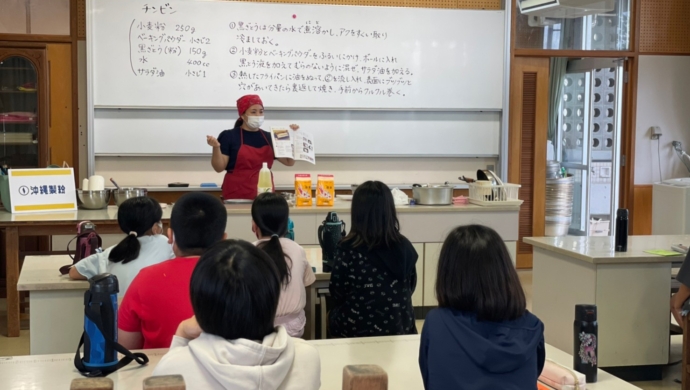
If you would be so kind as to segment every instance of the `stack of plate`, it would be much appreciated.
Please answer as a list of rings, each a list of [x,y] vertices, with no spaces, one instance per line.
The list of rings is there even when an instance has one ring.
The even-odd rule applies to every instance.
[[[547,179],[552,178],[556,178],[560,177],[560,174],[561,166],[559,161],[547,161],[546,166],[546,177]]]
[[[545,233],[546,236],[562,236],[567,235],[569,227],[572,221],[574,186],[574,182],[572,174],[564,178],[546,178]]]

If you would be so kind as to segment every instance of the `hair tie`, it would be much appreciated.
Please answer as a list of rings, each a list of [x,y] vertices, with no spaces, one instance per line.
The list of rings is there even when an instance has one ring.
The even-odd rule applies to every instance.
[[[139,236],[138,235],[135,231],[131,231],[130,233],[129,231],[129,235],[131,235],[135,237]]]
[[[271,237],[271,238],[275,237],[279,238],[281,237],[277,234],[273,234]]]

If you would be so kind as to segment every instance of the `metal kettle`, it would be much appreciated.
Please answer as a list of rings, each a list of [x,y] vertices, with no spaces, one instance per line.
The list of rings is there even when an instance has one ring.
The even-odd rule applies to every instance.
[[[318,237],[319,243],[322,249],[323,272],[331,272],[332,268],[332,264],[335,259],[335,254],[337,246],[340,241],[346,234],[346,226],[345,222],[338,219],[337,213],[333,212],[329,212],[326,218],[318,229]]]

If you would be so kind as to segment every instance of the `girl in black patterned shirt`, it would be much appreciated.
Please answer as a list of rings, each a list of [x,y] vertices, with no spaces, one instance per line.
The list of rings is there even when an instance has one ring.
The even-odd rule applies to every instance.
[[[333,302],[333,307],[329,313],[329,330],[332,337],[357,337],[416,334],[417,332],[411,298],[416,286],[417,278],[415,267],[418,255],[409,240],[401,234],[391,191],[385,184],[378,181],[368,181],[358,187],[353,196],[351,214],[352,223],[350,232],[341,242],[337,250],[329,287]]]

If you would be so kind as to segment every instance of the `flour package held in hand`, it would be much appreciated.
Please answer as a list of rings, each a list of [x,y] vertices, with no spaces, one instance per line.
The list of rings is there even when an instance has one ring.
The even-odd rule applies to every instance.
[[[333,206],[335,197],[334,179],[334,175],[318,175],[317,184],[316,196],[317,202],[317,206]]]
[[[311,174],[295,174],[295,204],[297,207],[304,206],[312,206]]]

